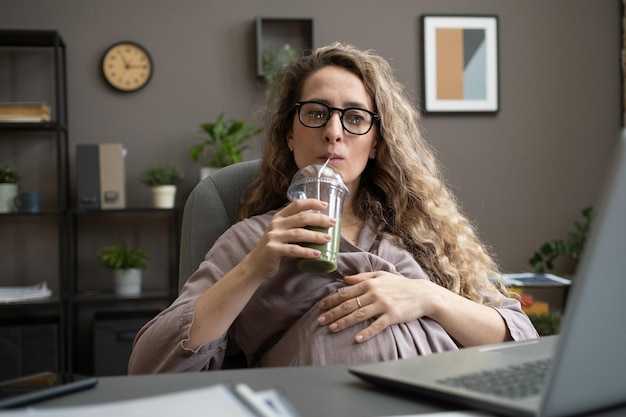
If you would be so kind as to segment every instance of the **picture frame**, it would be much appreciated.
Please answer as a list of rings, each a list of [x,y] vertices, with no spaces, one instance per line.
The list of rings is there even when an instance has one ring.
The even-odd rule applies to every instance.
[[[423,109],[424,113],[497,113],[499,109],[499,67],[498,38],[498,15],[421,15],[422,53],[422,87]]]

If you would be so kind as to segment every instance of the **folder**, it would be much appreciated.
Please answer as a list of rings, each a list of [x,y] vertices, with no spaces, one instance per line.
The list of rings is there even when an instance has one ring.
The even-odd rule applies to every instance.
[[[76,152],[76,173],[77,195],[77,209],[91,209],[95,210],[100,209],[100,186],[99,150],[97,144],[88,144],[86,145],[77,145]]]
[[[126,207],[124,150],[122,143],[102,143],[100,144],[85,144],[77,145],[76,162],[77,204],[78,209],[103,209],[122,209]]]
[[[99,145],[99,165],[100,187],[100,208],[104,210],[107,209],[118,209],[125,208],[126,204],[125,193],[125,168],[123,151],[123,147],[121,143],[103,143]]]

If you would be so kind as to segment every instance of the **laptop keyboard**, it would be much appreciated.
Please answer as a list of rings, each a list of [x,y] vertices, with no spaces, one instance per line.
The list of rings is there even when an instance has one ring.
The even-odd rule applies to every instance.
[[[513,365],[503,368],[464,375],[459,377],[447,378],[437,382],[445,385],[462,388],[487,394],[491,394],[510,399],[520,399],[539,394],[543,387],[550,364],[550,359],[545,359],[517,365]]]

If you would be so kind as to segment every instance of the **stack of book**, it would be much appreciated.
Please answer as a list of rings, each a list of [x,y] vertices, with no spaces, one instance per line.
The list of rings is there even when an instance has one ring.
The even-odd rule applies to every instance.
[[[49,122],[51,119],[51,109],[48,104],[41,102],[24,103],[22,102],[0,102],[0,122],[24,123],[35,122]]]

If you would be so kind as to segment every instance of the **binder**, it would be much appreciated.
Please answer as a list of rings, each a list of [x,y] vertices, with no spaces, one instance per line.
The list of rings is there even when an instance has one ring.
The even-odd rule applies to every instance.
[[[125,167],[124,162],[123,147],[121,143],[103,143],[99,145],[99,166],[100,188],[100,208],[104,210],[107,209],[116,209],[125,208],[126,204],[125,193]]]
[[[86,210],[93,209],[100,209],[100,185],[99,150],[97,144],[89,144],[85,145],[77,145],[76,152],[76,172],[77,194],[77,208]]]
[[[77,209],[90,210],[122,209],[126,207],[124,148],[121,143],[102,143],[100,144],[85,144],[77,145],[76,162]]]

